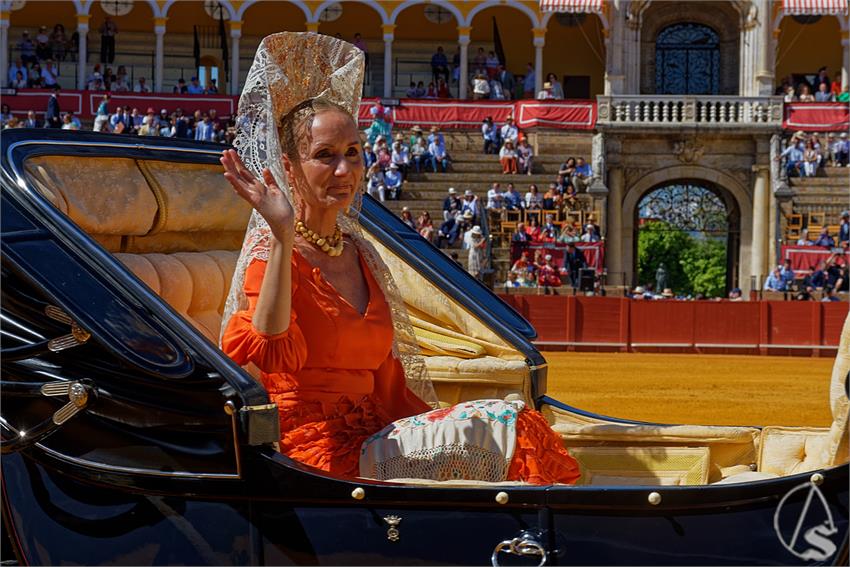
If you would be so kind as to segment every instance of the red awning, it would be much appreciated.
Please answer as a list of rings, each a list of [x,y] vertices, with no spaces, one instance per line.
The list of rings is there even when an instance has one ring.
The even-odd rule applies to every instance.
[[[792,15],[839,15],[848,13],[848,0],[783,0],[783,9],[785,14]]]
[[[543,12],[556,12],[579,13],[601,13],[602,9],[602,0],[540,0],[540,10]],[[844,2],[846,8],[846,0]]]

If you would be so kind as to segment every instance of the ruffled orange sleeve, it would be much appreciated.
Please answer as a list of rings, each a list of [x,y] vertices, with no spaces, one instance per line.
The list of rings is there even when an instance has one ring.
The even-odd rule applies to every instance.
[[[241,365],[252,362],[264,373],[297,373],[303,366],[307,357],[307,346],[303,333],[298,325],[295,306],[293,302],[289,327],[282,333],[271,335],[261,333],[254,328],[252,320],[267,264],[264,260],[254,259],[246,269],[244,289],[249,305],[247,310],[237,312],[232,316],[222,337],[222,350],[236,362]],[[292,293],[294,296],[298,283],[298,271],[293,258],[292,275]]]
[[[386,360],[374,373],[375,379],[374,394],[380,401],[389,414],[393,421],[426,412],[432,409],[407,387],[403,367],[390,351]]]

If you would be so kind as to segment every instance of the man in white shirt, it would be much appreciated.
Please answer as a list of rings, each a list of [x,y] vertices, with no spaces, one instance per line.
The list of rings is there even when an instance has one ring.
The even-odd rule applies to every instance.
[[[151,90],[146,83],[145,77],[140,77],[137,83],[134,87],[134,92],[139,93],[150,93]]]
[[[542,90],[538,92],[536,98],[539,100],[549,100],[555,98],[552,91],[552,84],[549,82],[544,82]]]
[[[504,207],[504,196],[501,190],[500,183],[495,182],[487,194],[487,209],[490,210],[494,209],[499,210]]]
[[[500,136],[502,145],[503,144],[508,141],[511,141],[516,147],[518,139],[518,130],[514,123],[512,116],[508,116],[505,123],[500,130]]]

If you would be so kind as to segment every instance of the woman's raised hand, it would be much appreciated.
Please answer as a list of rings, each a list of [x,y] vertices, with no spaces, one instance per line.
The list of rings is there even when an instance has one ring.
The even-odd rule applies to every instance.
[[[235,192],[259,212],[268,224],[275,238],[282,242],[292,242],[294,235],[294,211],[289,200],[277,184],[272,174],[268,168],[263,169],[263,175],[264,183],[259,180],[246,168],[235,150],[225,150],[220,159],[225,171],[223,176],[232,186]]]

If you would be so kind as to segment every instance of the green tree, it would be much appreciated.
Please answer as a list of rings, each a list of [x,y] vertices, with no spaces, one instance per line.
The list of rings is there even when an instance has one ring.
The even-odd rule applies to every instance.
[[[693,245],[682,252],[680,263],[694,293],[701,293],[708,297],[721,297],[725,295],[726,275],[726,242],[715,239],[706,239],[704,240],[694,240]]]
[[[664,262],[668,277],[669,287],[677,292],[692,293],[693,289],[690,281],[680,261],[684,252],[694,246],[694,239],[687,233],[666,222],[660,221],[648,222],[640,228],[638,235],[638,269],[639,285],[655,282],[656,271],[660,263]]]

